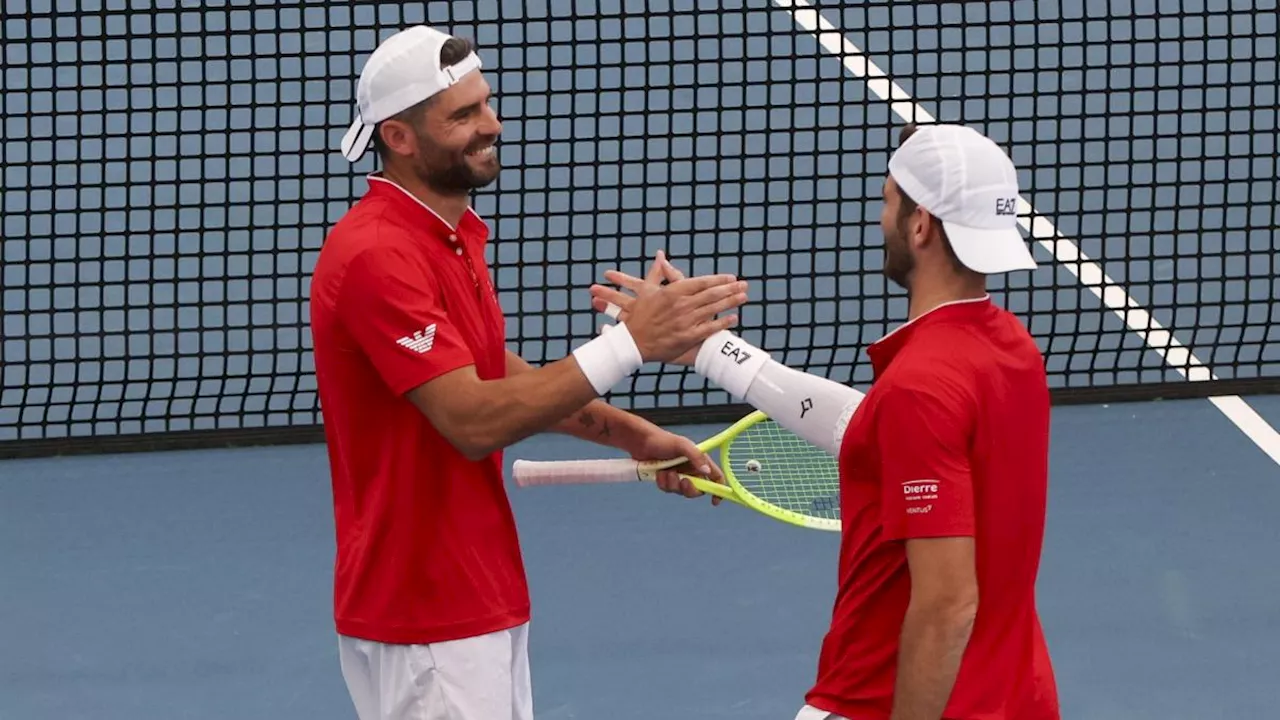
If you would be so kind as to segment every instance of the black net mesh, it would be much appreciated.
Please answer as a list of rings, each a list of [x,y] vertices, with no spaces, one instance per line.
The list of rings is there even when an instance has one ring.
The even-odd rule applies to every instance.
[[[309,274],[328,228],[364,191],[372,157],[351,166],[334,149],[351,118],[357,70],[381,37],[422,21],[476,40],[505,128],[499,154],[506,170],[474,200],[495,233],[490,255],[512,346],[534,363],[561,357],[599,328],[585,289],[612,266],[637,274],[659,248],[691,273],[735,272],[753,283],[740,332],[795,367],[861,386],[872,378],[862,349],[905,317],[905,296],[881,277],[880,194],[888,156],[912,102],[887,103],[880,70],[933,118],[974,125],[1008,148],[1020,168],[1024,197],[1045,219],[1031,228],[1040,270],[992,280],[995,299],[1023,316],[1041,345],[1058,401],[1274,391],[1280,362],[1277,309],[1276,2],[945,3],[584,0],[408,3],[242,1],[0,0],[3,8],[3,386],[0,390],[0,452],[12,453],[314,438],[320,421],[307,325]],[[618,389],[611,401],[668,420],[713,420],[739,414],[727,396],[681,368],[652,366]]]

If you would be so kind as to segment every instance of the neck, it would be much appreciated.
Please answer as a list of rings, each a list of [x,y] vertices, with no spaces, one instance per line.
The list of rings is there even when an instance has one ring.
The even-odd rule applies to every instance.
[[[980,299],[987,295],[987,291],[984,276],[973,274],[965,275],[949,275],[943,278],[932,279],[928,282],[915,282],[909,294],[909,320],[914,320],[924,314],[944,304],[959,301]]]
[[[403,188],[438,215],[452,228],[456,228],[469,207],[469,195],[465,193],[453,195],[438,192],[422,181],[415,173],[398,168],[388,167],[383,171],[383,177]]]

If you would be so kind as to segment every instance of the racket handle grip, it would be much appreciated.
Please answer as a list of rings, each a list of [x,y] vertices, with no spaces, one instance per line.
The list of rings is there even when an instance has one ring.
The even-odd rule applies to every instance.
[[[513,465],[513,478],[517,485],[524,487],[543,485],[589,484],[637,482],[641,480],[637,461],[629,459],[603,459],[599,460],[536,461],[516,460]]]

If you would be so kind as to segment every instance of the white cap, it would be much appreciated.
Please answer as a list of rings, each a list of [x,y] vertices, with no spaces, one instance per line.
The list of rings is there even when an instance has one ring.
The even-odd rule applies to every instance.
[[[445,68],[440,66],[440,49],[451,36],[427,26],[419,25],[408,28],[389,37],[378,46],[368,59],[357,84],[356,118],[341,140],[341,152],[350,161],[356,161],[363,155],[371,140],[376,124],[452,86],[468,73],[481,67],[480,58],[473,52],[458,64]]]
[[[957,125],[922,125],[893,153],[888,165],[889,174],[901,190],[920,206],[941,220],[956,256],[965,266],[978,273],[991,274],[1037,267],[1028,245],[1018,230],[1017,217],[1020,194],[1015,167],[1007,154],[994,142],[971,128]]]

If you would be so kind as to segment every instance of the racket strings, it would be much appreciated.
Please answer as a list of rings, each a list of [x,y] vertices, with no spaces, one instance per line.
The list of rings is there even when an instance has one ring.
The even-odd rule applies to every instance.
[[[749,428],[731,442],[728,452],[731,471],[745,490],[762,501],[783,509],[813,517],[834,520],[840,520],[839,483],[837,464],[834,458],[771,420],[765,420]]]

